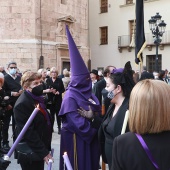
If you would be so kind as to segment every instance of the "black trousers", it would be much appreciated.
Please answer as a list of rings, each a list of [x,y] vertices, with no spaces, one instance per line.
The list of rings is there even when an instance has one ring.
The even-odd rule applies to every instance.
[[[30,164],[28,160],[26,163],[24,160],[24,162],[20,162],[20,167],[21,165],[22,170],[44,170],[44,161],[43,160],[41,161],[35,161]]]
[[[55,115],[56,117],[58,128],[61,128],[61,120],[60,116],[58,116],[61,106],[61,103],[60,105],[58,104],[51,104],[49,108],[52,120],[52,124],[54,127]]]
[[[15,128],[15,121],[14,117],[13,108],[15,104],[16,103],[10,103],[10,104],[12,107],[12,109],[11,109],[7,111],[6,110],[5,116],[3,120],[4,123],[2,131],[2,138],[3,144],[9,143],[8,136],[9,127],[11,119],[12,116],[12,128],[13,136],[14,136]],[[14,140],[14,139],[13,137],[13,142]]]
[[[8,111],[6,111],[5,116],[3,120],[4,125],[3,123],[2,134],[2,140],[3,144],[5,144],[9,143],[8,138],[8,134],[9,128],[11,117],[13,114],[13,109],[12,109]]]

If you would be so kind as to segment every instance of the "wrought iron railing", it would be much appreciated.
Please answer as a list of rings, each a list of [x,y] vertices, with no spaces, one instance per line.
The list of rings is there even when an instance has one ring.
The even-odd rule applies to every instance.
[[[135,0],[126,0],[126,4],[131,4],[135,3]],[[145,0],[143,1],[147,1],[149,0]]]
[[[126,47],[130,45],[132,37],[129,35],[121,35],[123,36],[118,36],[118,47]],[[163,34],[161,44],[170,44],[170,30],[168,31],[167,31]],[[146,33],[145,35],[146,43],[149,44],[154,44],[154,39],[152,33]]]

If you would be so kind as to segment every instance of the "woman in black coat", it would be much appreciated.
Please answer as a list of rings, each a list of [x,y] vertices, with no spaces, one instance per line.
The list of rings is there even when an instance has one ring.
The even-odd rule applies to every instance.
[[[112,159],[112,170],[153,170],[157,169],[164,170],[170,170],[170,160],[169,162],[170,154],[170,109],[168,101],[170,101],[170,88],[165,82],[157,80],[148,80],[150,79],[141,81],[136,85],[132,91],[130,98],[129,109],[129,127],[131,132],[126,133],[126,134],[116,137],[113,144]]]
[[[51,116],[52,118],[52,125],[54,125],[55,117],[56,116],[57,123],[58,127],[58,134],[60,134],[61,126],[61,119],[58,115],[59,112],[61,107],[62,99],[62,93],[64,93],[65,89],[63,83],[63,81],[59,78],[58,77],[58,72],[56,68],[54,67],[53,66],[50,70],[50,78],[47,79],[46,83],[46,87],[50,89],[51,89],[52,92],[50,93],[48,93],[48,100],[49,102],[47,103],[50,103],[48,107],[49,107]]]
[[[37,114],[34,119],[17,148],[17,155],[18,163],[20,163],[22,170],[35,170],[33,169],[39,170],[43,170],[44,168],[44,161],[48,164],[48,160],[52,158],[49,152],[51,149],[52,126],[50,116],[44,105],[44,99],[42,95],[43,92],[43,88],[41,82],[41,75],[37,73],[31,72],[27,72],[22,76],[21,83],[24,90],[24,91],[18,99],[15,104],[14,109],[14,113],[16,124],[16,134],[19,135],[19,134],[23,128],[33,111],[36,106],[39,105],[39,110],[40,110]],[[21,145],[23,146],[24,143],[25,150],[21,150]],[[26,151],[26,148],[30,150],[28,154]]]
[[[109,169],[111,168],[112,162],[112,146],[114,138],[121,134],[121,132],[125,115],[125,114],[128,109],[129,99],[130,93],[134,85],[134,84],[130,62],[126,63],[126,64],[124,69],[117,69],[113,70],[113,72],[107,80],[106,89],[109,91],[108,96],[111,100],[111,104],[108,109],[107,113],[103,120],[103,121],[99,130],[99,139],[103,161],[109,165]],[[128,131],[128,128],[125,130]]]
[[[115,137],[121,134],[121,132],[125,115],[126,112],[128,108],[128,105],[130,93],[135,83],[134,84],[133,77],[133,73],[131,67],[130,62],[127,62],[124,69],[120,68],[121,69],[114,69],[112,73],[108,78],[106,82],[106,88],[108,91],[108,96],[107,96],[111,101],[111,105],[110,105],[104,118],[99,120],[99,118],[94,116],[92,122],[92,126],[98,127],[96,126],[98,125],[100,126],[98,134],[99,136],[99,140],[102,157],[103,161],[109,165],[109,169],[111,168],[112,162],[112,147],[113,141]],[[88,118],[89,116],[87,112],[81,111],[80,112],[83,116]]]

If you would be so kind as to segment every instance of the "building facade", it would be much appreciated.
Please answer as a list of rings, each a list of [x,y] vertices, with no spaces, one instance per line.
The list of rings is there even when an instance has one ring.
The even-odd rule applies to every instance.
[[[130,47],[132,36],[134,30],[135,8],[135,0],[105,0],[93,1],[89,0],[89,33],[90,45],[91,63],[91,67],[95,69],[103,68],[109,65],[113,65],[117,67],[123,67],[127,61],[131,61],[132,66],[135,71],[139,69],[134,60],[135,58],[135,51],[134,47]],[[154,71],[155,66],[155,62],[156,50],[153,37],[151,32],[149,26],[148,20],[158,12],[159,12],[166,24],[167,24],[165,32],[163,35],[161,45],[160,43],[158,51],[159,57],[159,69],[166,69],[170,70],[170,61],[169,57],[170,53],[170,18],[169,20],[170,11],[169,9],[170,1],[166,0],[144,0],[144,24],[146,41],[147,45],[143,52],[143,64],[147,66],[147,68],[150,72]]]
[[[16,61],[20,70],[23,71],[31,69],[31,70],[35,71],[40,68],[44,68],[56,66],[60,74],[64,68],[70,68],[70,64],[66,34],[65,29],[66,23],[69,27],[73,37],[86,63],[88,63],[89,58],[88,35],[88,0],[71,0],[73,1],[65,0],[1,0],[0,7],[0,57],[1,63],[0,65],[5,66],[10,61]]]

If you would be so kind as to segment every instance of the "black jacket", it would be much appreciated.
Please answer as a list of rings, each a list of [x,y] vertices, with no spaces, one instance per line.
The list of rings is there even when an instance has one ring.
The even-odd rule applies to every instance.
[[[56,95],[52,93],[48,93],[48,100],[52,102],[54,104],[58,103],[56,104],[61,105],[62,101],[62,92],[63,94],[65,90],[62,80],[59,78],[55,78],[57,79],[53,82],[51,78],[48,78],[46,81],[46,87],[48,88],[52,88],[57,90],[55,91],[59,91],[59,95]]]
[[[26,142],[31,149],[36,153],[40,156],[39,157],[43,159],[44,157],[48,155],[49,151],[51,148],[51,143],[52,129],[49,129],[47,122],[44,115],[39,111],[35,117],[33,121],[23,137],[22,141]],[[14,115],[16,123],[16,127],[17,135],[19,134],[26,123],[28,119],[32,113],[35,107],[35,103],[36,104],[32,97],[25,91],[26,92],[23,92],[16,102],[14,108]]]
[[[19,92],[20,89],[21,91],[21,84],[20,86],[21,77],[19,76],[16,77],[16,79],[14,79],[8,74],[7,73],[4,77],[4,83],[3,88],[5,91],[6,95],[10,97],[10,99],[9,99],[11,104],[14,105],[16,101],[18,98],[18,96],[11,96],[11,92]]]
[[[141,144],[134,133],[129,132],[123,135],[121,135],[115,138],[113,145],[112,162],[112,166],[111,170],[156,170],[156,169],[151,162]],[[160,169],[161,170],[169,170],[170,168],[170,131],[166,132],[164,132],[156,134],[154,134],[142,135],[142,136],[148,147],[152,155]]]
[[[112,156],[112,146],[114,138],[121,134],[121,132],[124,120],[125,114],[128,108],[129,100],[128,98],[125,98],[122,104],[114,117],[112,118],[114,107],[115,109],[115,105],[113,104],[111,104],[104,118],[98,133],[100,146],[103,160],[104,160],[104,162],[109,164],[109,166],[111,166]],[[130,130],[129,129],[127,126],[126,132]]]
[[[101,105],[102,103],[102,92],[101,94],[102,90],[106,87],[106,82],[104,78],[103,79],[97,82],[93,87],[92,91],[98,99],[100,103]]]

